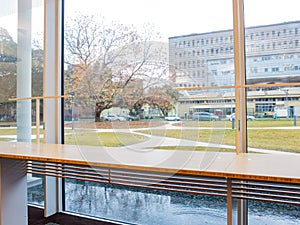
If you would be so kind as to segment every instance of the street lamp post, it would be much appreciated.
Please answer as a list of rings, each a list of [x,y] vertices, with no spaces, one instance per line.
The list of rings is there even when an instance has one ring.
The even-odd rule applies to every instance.
[[[289,116],[289,109],[288,96],[288,91],[290,90],[286,89],[285,91],[286,97],[286,103],[287,113],[286,117],[288,120]]]
[[[71,105],[71,115],[72,129],[73,131],[75,128],[75,123],[74,119],[75,121],[74,114],[74,98],[75,100],[73,93],[71,96],[71,102],[72,100]]]

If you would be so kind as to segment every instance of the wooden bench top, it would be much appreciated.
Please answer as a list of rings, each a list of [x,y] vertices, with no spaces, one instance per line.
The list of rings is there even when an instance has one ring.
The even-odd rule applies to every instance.
[[[43,144],[12,142],[0,142],[0,158],[6,158],[33,161],[70,164],[74,165],[93,166],[159,172],[165,172],[192,175],[219,177],[280,182],[295,183],[300,183],[300,154],[290,155],[292,154],[254,154],[252,153],[235,155],[235,153],[187,151],[179,150],[156,150],[152,149],[137,151],[138,150],[122,147],[100,147],[51,144]]]

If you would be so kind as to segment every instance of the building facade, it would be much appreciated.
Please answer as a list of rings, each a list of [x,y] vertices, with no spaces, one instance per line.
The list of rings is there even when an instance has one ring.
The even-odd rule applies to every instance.
[[[215,112],[215,110],[222,110],[223,115],[232,112],[232,105],[234,105],[234,96],[233,89],[229,88],[234,86],[234,55],[233,34],[233,30],[223,30],[208,33],[194,34],[172,37],[169,38],[169,61],[172,74],[172,78],[175,83],[177,88],[190,89],[183,92],[179,101],[179,110],[181,114],[202,110]],[[300,21],[295,21],[276,24],[258,26],[246,28],[245,32],[246,70],[246,80],[247,84],[269,83],[274,84],[285,82],[299,82],[300,78],[300,48],[299,44],[300,32]],[[248,89],[248,106],[250,114],[272,113],[277,106],[283,104],[281,100],[285,98],[285,102],[292,99],[288,107],[292,110],[294,106],[300,106],[299,102],[300,90],[293,88],[294,97],[287,96],[287,89],[281,91],[279,86],[276,94],[273,93],[269,95],[270,90],[263,88]],[[226,87],[216,91],[210,88],[215,86],[222,87]]]

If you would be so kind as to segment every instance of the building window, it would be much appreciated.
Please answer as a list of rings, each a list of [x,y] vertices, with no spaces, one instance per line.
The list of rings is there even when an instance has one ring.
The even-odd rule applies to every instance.
[[[272,70],[272,72],[278,72],[279,71],[279,67],[273,67]]]

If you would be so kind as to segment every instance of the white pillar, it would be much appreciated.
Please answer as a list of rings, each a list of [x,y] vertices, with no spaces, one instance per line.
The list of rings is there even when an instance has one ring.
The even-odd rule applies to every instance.
[[[31,41],[31,22],[32,0],[18,0],[18,32],[17,55],[17,97],[31,97],[31,74],[32,64]],[[17,140],[23,142],[31,142],[31,100],[21,100],[17,102]]]
[[[62,12],[61,14],[62,6],[61,8],[62,0],[45,0],[45,42],[44,49],[45,53],[44,74],[44,86],[43,90],[44,96],[61,96],[61,79],[62,75],[61,64],[61,51],[62,47],[61,42],[61,20]],[[46,143],[61,143],[61,103],[61,99],[58,98],[54,99],[44,99],[44,104],[45,140]],[[50,216],[62,210],[61,193],[61,179],[45,176],[45,197],[44,216]]]
[[[0,224],[5,225],[28,225],[27,197],[27,190],[26,167],[26,161],[19,160],[5,159],[1,158],[0,161],[0,200]]]

